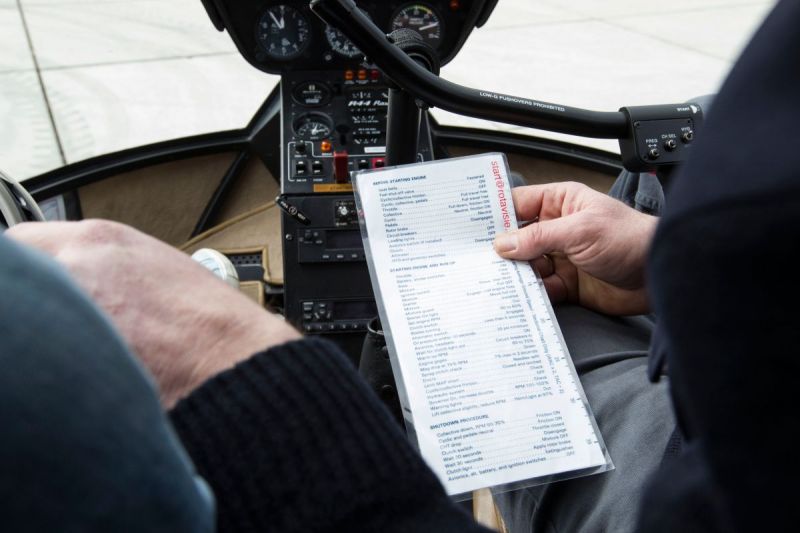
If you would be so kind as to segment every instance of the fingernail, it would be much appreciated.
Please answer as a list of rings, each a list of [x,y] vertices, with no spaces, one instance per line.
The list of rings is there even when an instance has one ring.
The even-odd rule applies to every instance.
[[[504,233],[497,236],[494,242],[494,247],[498,253],[506,253],[515,251],[518,246],[518,235],[514,232],[509,233]]]

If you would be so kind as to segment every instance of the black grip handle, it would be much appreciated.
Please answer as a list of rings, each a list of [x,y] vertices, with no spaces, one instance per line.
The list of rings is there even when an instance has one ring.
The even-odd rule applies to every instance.
[[[587,110],[465,87],[445,80],[427,71],[395,46],[388,37],[363,13],[359,10],[353,0],[311,0],[310,9],[331,26],[339,30],[361,50],[366,52],[371,60],[397,85],[425,103],[454,113],[499,122],[594,138],[621,138],[627,135],[627,119],[622,112],[603,112]]]

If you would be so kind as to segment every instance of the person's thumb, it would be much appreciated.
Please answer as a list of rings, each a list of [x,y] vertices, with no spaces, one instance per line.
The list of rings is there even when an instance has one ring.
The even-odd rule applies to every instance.
[[[497,235],[493,244],[497,253],[503,257],[509,259],[530,260],[547,253],[556,252],[563,252],[567,246],[569,239],[574,236],[574,229],[575,221],[569,216],[550,220],[532,223],[521,229]]]

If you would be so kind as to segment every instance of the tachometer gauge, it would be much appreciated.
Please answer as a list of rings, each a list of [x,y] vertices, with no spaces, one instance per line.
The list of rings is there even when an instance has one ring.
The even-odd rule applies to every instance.
[[[294,122],[293,127],[295,134],[302,139],[313,141],[329,138],[332,133],[332,122],[328,116],[318,113],[310,113],[300,117]]]
[[[260,18],[257,28],[257,40],[269,57],[281,60],[290,60],[300,55],[305,49],[309,41],[309,24],[305,17],[296,9],[282,4],[268,8]]]
[[[428,44],[436,48],[441,42],[443,34],[443,30],[441,20],[431,7],[424,4],[411,4],[399,10],[392,20],[392,30],[403,28],[409,28],[414,30],[421,34]]]

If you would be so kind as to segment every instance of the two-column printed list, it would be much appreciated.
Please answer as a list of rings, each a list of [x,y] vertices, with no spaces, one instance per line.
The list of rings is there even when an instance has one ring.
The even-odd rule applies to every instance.
[[[372,276],[397,378],[401,373],[404,407],[409,410],[420,452],[451,494],[587,469],[611,468],[539,278],[527,263],[502,260],[492,248],[496,234],[517,228],[504,158],[499,153],[478,156],[357,174],[357,192]]]

